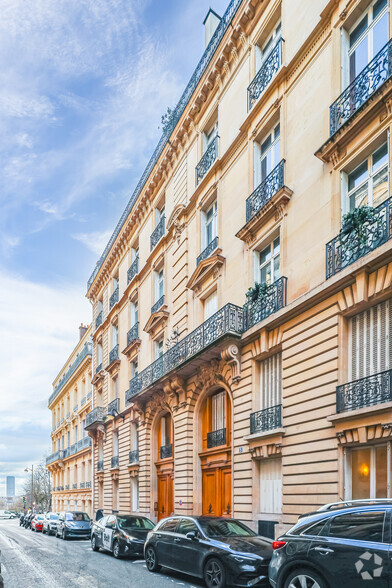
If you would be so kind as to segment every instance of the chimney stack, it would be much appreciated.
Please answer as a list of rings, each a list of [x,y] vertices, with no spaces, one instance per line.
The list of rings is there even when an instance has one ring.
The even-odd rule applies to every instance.
[[[83,325],[83,323],[81,323],[81,325],[79,327],[79,340],[81,340],[85,334],[88,328],[87,326]]]
[[[205,47],[207,47],[217,28],[222,18],[214,11],[210,8],[203,22],[205,30]]]

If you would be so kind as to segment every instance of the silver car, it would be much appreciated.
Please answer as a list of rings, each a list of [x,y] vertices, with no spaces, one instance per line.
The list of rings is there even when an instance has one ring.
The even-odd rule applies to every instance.
[[[42,530],[43,534],[47,533],[48,535],[55,534],[56,534],[57,529],[57,525],[58,515],[57,513],[50,512],[45,514],[43,522],[43,528]]]

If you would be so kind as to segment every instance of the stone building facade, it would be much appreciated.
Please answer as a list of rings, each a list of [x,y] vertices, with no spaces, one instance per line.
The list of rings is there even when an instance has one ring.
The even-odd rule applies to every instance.
[[[93,408],[86,418],[86,427],[93,440],[94,509],[143,513],[155,521],[173,512],[234,516],[271,537],[296,521],[299,514],[338,499],[391,495],[391,340],[392,310],[391,200],[389,196],[391,104],[390,11],[388,0],[232,0],[217,27],[195,72],[166,127],[161,140],[88,283],[88,297],[93,306]]]

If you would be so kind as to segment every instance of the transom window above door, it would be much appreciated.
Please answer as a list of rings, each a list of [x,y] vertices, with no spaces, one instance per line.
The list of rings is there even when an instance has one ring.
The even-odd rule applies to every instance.
[[[351,210],[363,206],[371,206],[376,207],[388,198],[389,194],[389,155],[387,141],[371,154],[347,176],[347,189],[348,193],[347,202],[343,205],[344,211]]]
[[[280,237],[278,237],[272,241],[262,251],[258,252],[258,275],[256,275],[256,282],[269,285],[273,283],[280,278]]]

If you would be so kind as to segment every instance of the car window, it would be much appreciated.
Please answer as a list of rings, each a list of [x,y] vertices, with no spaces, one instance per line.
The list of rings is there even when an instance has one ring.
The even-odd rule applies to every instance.
[[[105,526],[107,521],[109,517],[107,516],[102,517],[99,521],[97,521],[95,522],[102,526],[104,527]]]
[[[58,515],[56,514],[51,514],[50,517],[51,520],[56,520],[58,519]]]
[[[175,532],[177,527],[178,519],[170,519],[166,521],[159,527],[159,531],[171,532]]]
[[[326,532],[324,528],[325,528],[327,523],[329,519],[323,519],[323,520],[313,524],[310,524],[304,527],[303,525],[297,529],[289,533],[293,535],[318,536]]]
[[[207,536],[211,538],[219,537],[242,536],[257,536],[252,530],[242,523],[233,520],[213,519],[203,519],[199,519],[200,526],[201,524],[202,529]]]
[[[198,532],[199,530],[196,524],[193,520],[189,519],[181,519],[177,532],[181,534],[185,535],[190,532]]]
[[[89,521],[90,519],[88,515],[86,513],[82,512],[67,512],[65,515],[65,519],[68,521],[73,521],[77,522],[84,521]]]
[[[117,519],[118,523],[120,529],[127,530],[150,530],[154,528],[154,524],[148,519],[143,517],[129,516],[122,516],[124,517],[119,516]]]
[[[361,512],[351,513],[335,516],[331,521],[330,525],[329,536],[356,540],[378,542],[383,542],[383,532],[385,515],[385,511],[372,511],[370,512]]]
[[[108,516],[107,523],[106,521],[105,527],[108,528],[114,529],[115,527],[115,517],[113,516]]]

